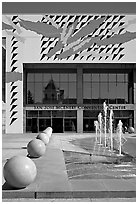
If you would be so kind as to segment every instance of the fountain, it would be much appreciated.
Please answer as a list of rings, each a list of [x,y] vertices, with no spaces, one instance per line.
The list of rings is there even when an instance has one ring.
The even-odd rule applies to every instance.
[[[99,127],[98,121],[94,121],[94,123],[96,134],[96,143],[98,139],[97,140],[98,132],[98,128],[99,130],[98,125]]]
[[[111,146],[110,144],[111,148],[112,153],[113,151],[113,111],[114,110],[110,109],[110,140]]]
[[[98,115],[98,120],[94,120],[95,132],[95,138],[81,138],[71,141],[72,144],[78,146],[83,149],[79,152],[77,150],[73,151],[64,151],[65,161],[66,166],[69,179],[75,179],[73,178],[80,179],[94,179],[101,178],[106,179],[113,178],[111,179],[122,178],[132,178],[132,172],[135,178],[135,161],[133,157],[129,155],[122,152],[122,147],[126,140],[123,135],[122,128],[123,123],[120,119],[117,128],[117,132],[113,131],[113,118],[114,114],[112,109],[109,109],[109,105],[108,107],[105,101],[103,104],[103,112],[101,111]],[[125,169],[123,166],[121,171],[120,169],[120,164],[125,165]],[[127,166],[131,164],[131,169]]]
[[[116,133],[112,139],[112,142],[113,142],[112,145],[113,145],[112,148],[119,151],[118,156],[123,156],[122,151],[122,147],[125,143],[127,140],[123,135],[123,130],[122,132],[123,126],[122,128],[123,124],[121,120],[119,120],[119,122],[117,126],[117,129]],[[114,140],[114,143],[113,141]]]
[[[103,103],[104,115],[104,128],[105,142],[105,148],[106,146],[106,136],[107,138],[106,133],[106,125],[107,115],[107,111],[108,105],[107,107],[106,102]]]
[[[121,157],[121,146],[122,146],[121,142],[122,130],[122,126],[123,124],[121,120],[120,119],[118,124],[119,132],[119,154]]]
[[[102,113],[99,113],[98,117],[99,127],[100,141],[99,140],[101,146],[101,142],[102,128]]]

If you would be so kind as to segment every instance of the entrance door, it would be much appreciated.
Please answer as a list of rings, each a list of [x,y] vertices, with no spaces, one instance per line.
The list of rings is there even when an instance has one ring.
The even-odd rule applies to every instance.
[[[44,131],[47,127],[51,127],[51,119],[46,119],[40,118],[39,121],[39,132],[42,131]]]
[[[38,123],[37,118],[32,118],[32,125],[31,130],[32,128],[32,133],[37,133],[38,131]]]
[[[95,131],[94,122],[96,120],[92,119],[88,118],[89,119],[84,118],[83,121],[83,131],[86,132],[94,132]]]
[[[70,119],[64,119],[64,131],[74,131],[72,132],[76,131],[75,132],[77,131],[77,126],[76,122],[77,124],[76,119],[72,119],[68,118]]]
[[[63,133],[63,118],[52,118],[52,128],[54,133]]]

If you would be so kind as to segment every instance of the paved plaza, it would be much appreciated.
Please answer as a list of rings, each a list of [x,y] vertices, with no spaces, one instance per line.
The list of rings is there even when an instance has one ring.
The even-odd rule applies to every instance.
[[[3,183],[2,189],[3,189],[2,195],[3,197],[3,201],[24,201],[28,200],[33,201],[71,201],[92,201],[96,202],[113,201],[119,201],[123,202],[128,201],[135,202],[136,192],[136,177],[134,177],[127,179],[69,179],[66,168],[65,160],[63,151],[75,151],[88,154],[88,151],[78,146],[71,143],[71,140],[95,137],[95,134],[85,133],[86,134],[70,133],[65,133],[59,134],[53,133],[49,143],[46,148],[46,152],[42,157],[33,159],[36,165],[37,169],[37,176],[34,182],[27,187],[23,189],[19,189],[17,190],[12,188],[5,182],[4,177],[2,181]],[[3,149],[2,154],[2,161],[3,167],[7,160],[13,156],[18,155],[22,155],[27,156],[27,149],[26,149],[28,142],[37,136],[37,133],[30,134],[3,134],[2,145]],[[136,139],[135,135],[130,134],[125,134],[127,141],[123,147],[123,151],[131,156],[136,157]]]

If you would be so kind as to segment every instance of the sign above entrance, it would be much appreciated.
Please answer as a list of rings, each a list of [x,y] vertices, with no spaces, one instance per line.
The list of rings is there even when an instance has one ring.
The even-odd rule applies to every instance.
[[[61,106],[57,105],[40,105],[28,106],[24,108],[27,110],[80,110],[78,109],[87,110],[101,110],[103,109],[103,105],[101,104],[97,104],[93,105],[81,105],[83,106],[75,105],[59,105]],[[119,110],[134,110],[134,105],[132,104],[109,104],[108,107],[108,109]]]

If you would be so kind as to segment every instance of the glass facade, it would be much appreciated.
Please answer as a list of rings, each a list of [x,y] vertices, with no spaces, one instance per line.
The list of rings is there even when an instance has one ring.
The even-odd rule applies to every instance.
[[[49,110],[37,111],[33,111],[29,110],[31,111],[26,111],[26,132],[38,132],[42,131],[48,127],[50,126],[53,128],[53,132],[61,132],[70,131],[77,132],[77,111],[73,110]]]
[[[74,73],[59,73],[61,74],[55,73],[28,73],[27,76],[27,104],[75,104],[77,103],[76,84],[76,74]]]
[[[110,69],[105,68],[105,65],[99,65],[99,68],[96,69],[95,67],[91,68],[92,65],[87,65],[80,66],[76,65],[72,65],[72,68],[66,67],[66,64],[64,70],[62,64],[58,71],[58,65],[49,69],[48,64],[46,70],[44,66],[39,69],[36,64],[33,71],[33,65],[28,65],[25,69],[24,75],[26,80],[24,83],[24,93],[26,93],[26,97],[24,101],[24,105],[27,106],[26,115],[26,126],[25,128],[27,132],[38,132],[43,131],[46,127],[51,126],[54,132],[61,132],[72,131],[77,132],[81,131],[86,132],[95,132],[94,121],[97,120],[98,115],[101,110],[99,107],[106,101],[106,104],[116,104],[116,107],[119,107],[119,104],[124,104],[124,107],[129,107],[129,104],[135,104],[134,99],[134,73],[130,66],[128,69],[124,69],[121,64],[114,66]],[[123,124],[134,126],[134,112],[131,108],[131,110],[119,109],[114,109],[114,126],[116,129],[119,119],[122,120]],[[49,107],[46,111],[45,109],[41,110],[39,109],[39,105],[43,107],[47,106]],[[37,107],[38,105],[38,110],[33,110],[34,106]],[[90,105],[91,109],[88,109]]]
[[[117,74],[111,73],[84,73],[83,76],[83,103],[86,104],[101,104],[105,101],[109,104],[125,104],[129,103],[129,87],[132,87],[132,82],[131,84],[128,80],[128,74],[120,73],[115,73]]]

